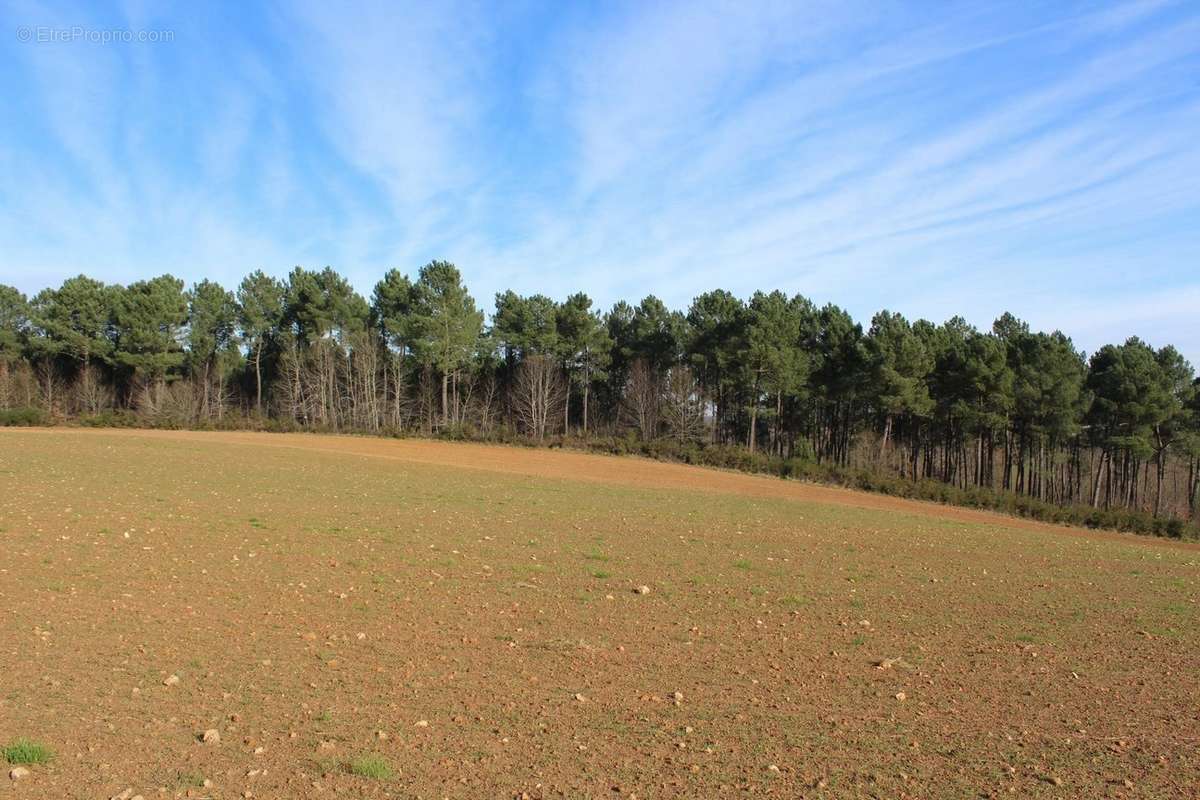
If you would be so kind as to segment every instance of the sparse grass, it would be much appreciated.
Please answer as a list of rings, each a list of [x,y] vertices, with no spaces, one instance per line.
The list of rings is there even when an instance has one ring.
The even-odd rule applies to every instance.
[[[1015,637],[1016,641],[1029,644],[1036,643],[1037,640],[1036,637],[1031,634],[1023,633],[1024,634],[1019,634]]]
[[[381,756],[373,754],[358,756],[350,761],[347,766],[349,772],[357,776],[371,779],[382,780],[390,779],[394,774],[394,770],[386,760]]]
[[[611,577],[611,573],[600,569],[591,571],[592,576],[598,579],[606,579]]]
[[[53,758],[53,753],[47,746],[27,738],[23,737],[14,740],[3,748],[2,752],[5,760],[11,765],[23,765],[44,764],[50,762]]]
[[[203,787],[205,779],[201,773],[195,772],[177,772],[175,784],[178,788],[184,789],[187,788],[199,788]]]
[[[734,562],[733,565],[736,569],[747,570],[751,569],[751,564],[749,560],[743,559],[739,559]]]

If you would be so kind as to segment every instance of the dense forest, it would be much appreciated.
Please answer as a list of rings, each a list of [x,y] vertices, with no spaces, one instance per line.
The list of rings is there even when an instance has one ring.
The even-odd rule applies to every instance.
[[[1135,337],[1085,356],[1062,332],[1041,333],[1007,313],[984,332],[956,317],[940,325],[881,310],[865,329],[842,309],[776,291],[755,293],[748,302],[720,289],[698,296],[686,311],[671,310],[654,296],[599,312],[582,292],[560,302],[542,295],[497,294],[489,323],[450,263],[431,262],[412,278],[394,269],[382,277],[368,301],[334,270],[294,269],[282,282],[257,270],[232,290],[205,279],[190,288],[169,274],[120,287],[80,275],[31,298],[0,284],[0,405],[10,421],[72,419],[94,424],[139,424],[178,427],[262,427],[545,441],[573,440],[660,447],[678,457],[753,466],[769,463],[867,470],[899,480],[987,492],[1063,507],[1121,510],[1159,520],[1195,520],[1200,466],[1200,388],[1187,361],[1171,346],[1155,349]]]

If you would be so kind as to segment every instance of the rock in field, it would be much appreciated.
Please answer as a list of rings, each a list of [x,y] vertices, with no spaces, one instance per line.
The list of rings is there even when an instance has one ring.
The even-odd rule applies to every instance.
[[[17,781],[28,776],[30,772],[28,769],[22,766],[18,766],[9,771],[9,778],[14,781]]]
[[[201,735],[201,741],[206,744],[216,744],[220,742],[220,735],[218,730],[214,729],[208,729]]]

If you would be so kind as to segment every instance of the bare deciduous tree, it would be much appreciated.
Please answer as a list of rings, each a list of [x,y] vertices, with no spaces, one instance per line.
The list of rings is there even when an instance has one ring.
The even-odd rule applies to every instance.
[[[567,385],[560,366],[554,359],[541,355],[533,355],[525,358],[519,366],[513,389],[513,409],[520,424],[530,436],[540,441],[544,439],[551,423],[560,419],[567,395]]]
[[[661,377],[645,359],[638,359],[631,366],[627,380],[624,401],[624,410],[631,424],[636,427],[643,441],[647,441],[654,438],[658,432],[663,395],[663,382]]]
[[[685,366],[678,366],[671,369],[667,379],[663,407],[663,415],[666,425],[672,436],[682,442],[700,440],[705,436],[704,401],[702,389],[690,368]]]

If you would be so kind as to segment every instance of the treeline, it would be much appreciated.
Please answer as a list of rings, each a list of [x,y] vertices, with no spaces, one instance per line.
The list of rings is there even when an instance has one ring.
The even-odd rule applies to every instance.
[[[189,287],[169,274],[120,287],[80,276],[28,299],[11,287],[0,286],[0,405],[12,420],[48,417],[182,427],[248,426],[538,440],[562,437],[675,453],[695,461],[791,465],[783,471],[862,470],[911,482],[985,491],[1054,506],[1127,511],[1154,519],[1195,520],[1200,469],[1200,392],[1192,368],[1172,346],[1154,349],[1135,337],[1084,356],[1063,333],[1038,333],[1008,313],[983,332],[957,317],[939,325],[882,310],[865,330],[842,309],[777,291],[755,293],[748,302],[720,290],[699,295],[685,312],[670,309],[653,296],[600,313],[583,292],[559,302],[542,295],[497,294],[489,323],[449,262],[431,262],[414,279],[394,269],[382,277],[368,301],[333,270],[294,269],[282,282],[258,270],[232,290],[206,280]]]

